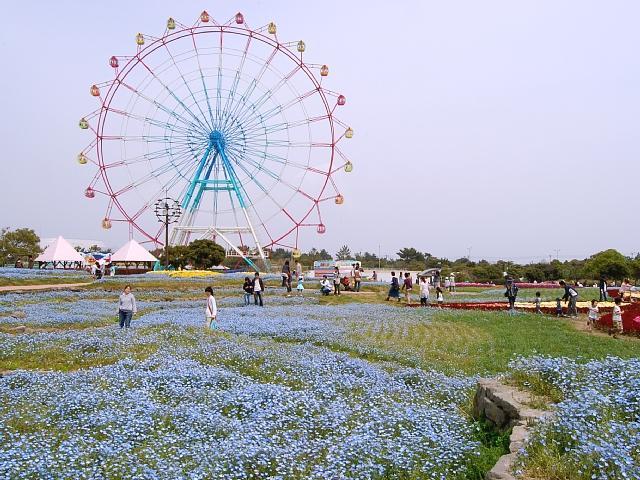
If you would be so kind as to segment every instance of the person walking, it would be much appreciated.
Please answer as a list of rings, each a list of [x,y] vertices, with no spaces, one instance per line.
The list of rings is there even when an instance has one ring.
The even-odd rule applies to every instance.
[[[120,328],[130,328],[132,317],[137,311],[135,296],[131,292],[131,285],[126,285],[119,298],[119,303],[118,312]]]
[[[607,281],[605,276],[601,276],[599,280],[599,285],[598,283],[599,290],[599,294],[600,296],[599,301],[607,301]]]
[[[253,289],[251,279],[247,276],[244,280],[243,288],[244,294],[244,305],[247,306],[250,304],[250,300],[252,295],[253,295]]]
[[[568,300],[568,316],[577,317],[577,305],[578,293],[576,289],[572,286],[567,285],[565,281],[563,280],[558,283],[564,288],[565,292],[564,296],[562,298],[566,303]]]
[[[335,265],[334,270],[333,283],[334,291],[334,295],[340,295],[340,276],[339,267]]]
[[[541,294],[538,290],[535,294],[534,304],[535,308],[535,313],[537,314],[541,314],[543,313],[541,309]]]
[[[444,299],[443,292],[442,288],[438,285],[436,288],[436,296],[438,307],[438,308],[442,308],[442,307],[444,303]]]
[[[515,303],[518,292],[518,288],[514,280],[511,276],[508,276],[505,283],[506,290],[504,295],[508,298],[509,304],[509,309],[511,312],[515,311]]]
[[[296,290],[297,290],[297,294],[300,296],[302,296],[304,291],[304,278],[301,274],[298,278]]]
[[[589,308],[587,325],[589,331],[592,331],[593,327],[596,327],[599,319],[599,313],[598,302],[596,299],[592,299],[591,304]]]
[[[413,282],[411,276],[409,272],[406,272],[405,275],[402,288],[405,292],[405,296],[407,305],[411,303],[411,293],[413,286]]]
[[[389,301],[391,297],[392,298],[396,298],[399,303],[400,299],[400,287],[398,279],[395,275],[395,271],[392,271],[391,274],[392,276],[390,288],[388,294],[388,298],[387,296],[386,301]]]
[[[296,261],[295,272],[296,278],[298,279],[303,276],[303,270],[300,261]]]
[[[420,292],[420,300],[421,306],[429,306],[430,300],[429,284],[426,277],[421,277],[419,282]]]
[[[213,290],[211,286],[205,288],[206,299],[205,316],[206,321],[205,323],[205,327],[213,330],[217,329],[217,324],[216,320],[217,316],[217,304],[215,299],[213,295]]]
[[[359,293],[360,289],[362,276],[361,270],[359,264],[356,264],[354,270],[354,290]]]
[[[263,281],[258,272],[256,272],[253,279],[252,284],[252,289],[254,297],[254,304],[262,307],[264,306],[263,301],[263,292],[265,288]]]
[[[373,282],[377,282],[378,278],[377,272],[374,270],[372,274],[372,280]]]
[[[617,338],[618,333],[623,334],[623,322],[621,306],[622,302],[622,298],[619,296],[614,299],[615,304],[613,309],[612,318],[612,328],[608,334],[613,335],[613,338]]]
[[[289,279],[291,273],[290,268],[290,264],[289,260],[286,260],[283,265],[281,273],[282,277],[282,287],[288,287],[288,277]]]

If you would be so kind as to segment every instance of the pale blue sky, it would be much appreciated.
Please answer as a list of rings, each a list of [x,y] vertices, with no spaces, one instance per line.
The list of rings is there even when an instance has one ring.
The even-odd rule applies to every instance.
[[[331,85],[349,98],[340,116],[356,130],[347,150],[355,165],[354,173],[338,177],[346,204],[325,208],[326,234],[304,243],[301,248],[323,247],[333,252],[345,242],[354,250],[392,254],[404,245],[455,259],[472,247],[472,258],[506,257],[524,260],[546,258],[560,248],[559,257],[582,256],[610,247],[628,254],[640,250],[640,224],[637,220],[640,142],[640,29],[640,3],[633,1],[447,1],[349,2],[329,0],[320,2],[212,1],[112,1],[108,2],[60,1],[9,2],[4,8],[0,42],[3,73],[0,77],[0,98],[3,172],[0,224],[13,227],[32,226],[43,238],[60,234],[73,238],[102,238],[115,247],[127,240],[128,230],[114,227],[107,235],[98,225],[105,206],[103,198],[88,202],[82,195],[91,174],[74,160],[89,138],[76,126],[79,118],[96,107],[88,92],[90,84],[112,78],[107,58],[134,52],[134,33],[160,34],[169,15],[190,25],[203,9],[222,22],[241,9],[251,26],[277,21],[280,39],[306,40],[306,61],[331,65]]]

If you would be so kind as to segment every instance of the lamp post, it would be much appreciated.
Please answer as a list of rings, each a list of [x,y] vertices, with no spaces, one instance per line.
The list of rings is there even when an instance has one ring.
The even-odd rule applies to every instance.
[[[154,206],[154,210],[159,222],[163,223],[165,227],[165,268],[169,268],[169,225],[178,221],[182,213],[180,204],[175,200],[168,197],[157,199]]]

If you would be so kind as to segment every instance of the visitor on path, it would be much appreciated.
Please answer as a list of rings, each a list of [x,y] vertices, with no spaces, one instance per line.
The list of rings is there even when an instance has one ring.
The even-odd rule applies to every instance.
[[[321,282],[321,292],[324,296],[328,296],[331,292],[332,290],[331,283],[327,277],[327,275],[323,275],[323,279]]]
[[[614,301],[615,303],[613,310],[612,317],[612,328],[608,334],[613,335],[613,338],[617,338],[617,335],[623,333],[623,325],[621,305],[622,301],[621,297],[616,297]]]
[[[399,303],[400,299],[400,287],[398,279],[395,275],[395,271],[392,271],[391,274],[392,276],[390,288],[387,296],[386,301],[389,301],[391,297],[392,298],[396,298]]]
[[[254,304],[262,307],[264,306],[263,301],[263,292],[265,288],[262,278],[259,276],[259,272],[256,272],[253,279],[252,284],[252,289],[254,297]]]
[[[115,276],[116,272],[116,268],[117,268],[115,264],[111,264],[110,269],[110,276],[113,277]]]
[[[607,282],[606,277],[602,276],[601,275],[598,285],[600,298],[598,299],[601,301],[607,301]]]
[[[567,303],[568,301],[568,316],[577,317],[577,305],[578,293],[576,289],[572,286],[567,285],[565,281],[563,280],[558,283],[565,289],[565,293],[562,299]]]
[[[246,276],[244,280],[243,288],[244,294],[244,305],[246,306],[250,305],[250,300],[253,293],[252,281],[251,281],[250,277]]]
[[[450,292],[451,292],[450,281],[450,277],[446,276],[444,282],[444,289],[449,291]]]
[[[515,309],[515,304],[518,292],[518,288],[514,280],[511,276],[508,276],[506,280],[505,287],[506,285],[505,297],[507,297],[509,302],[509,310],[513,312]]]
[[[353,289],[351,288],[350,281],[349,277],[346,275],[342,278],[341,283],[341,287],[342,287],[344,291],[352,291]]]
[[[538,290],[535,295],[534,305],[535,307],[535,313],[538,314],[542,314],[541,305],[541,294]]]
[[[359,264],[356,264],[354,270],[354,290],[359,293],[360,289],[362,276],[361,270]]]
[[[211,286],[205,287],[206,299],[205,318],[206,320],[205,327],[213,330],[217,329],[217,324],[216,320],[217,314],[217,304],[215,299],[213,295],[213,290]]]
[[[298,295],[302,296],[304,291],[304,279],[302,275],[301,274],[298,278],[296,290],[297,290]]]
[[[296,261],[295,272],[297,280],[298,279],[303,276],[303,272],[301,263],[298,261]]]
[[[409,272],[405,272],[405,279],[404,277],[402,288],[405,292],[406,303],[409,304],[411,303],[411,292],[413,288],[413,282],[411,276]]]
[[[556,300],[556,316],[558,317],[562,317],[563,315],[562,299],[559,297],[557,297]]]
[[[430,302],[429,284],[426,277],[422,277],[419,282],[420,292],[420,300],[421,306],[429,306]]]
[[[290,264],[289,260],[286,260],[282,268],[282,287],[286,287],[287,291],[287,292],[291,292],[291,273]]]
[[[593,299],[589,308],[588,314],[588,318],[587,325],[590,332],[596,326],[599,319],[599,314],[598,301],[595,299]]]
[[[456,290],[455,276],[453,274],[450,276],[449,291],[451,292],[455,292]]]
[[[629,279],[625,278],[622,283],[620,289],[620,296],[622,300],[623,301],[630,301],[631,297],[632,284],[631,284]]]
[[[132,317],[137,311],[135,296],[131,292],[131,285],[126,285],[119,298],[119,303],[118,312],[120,328],[130,328]]]
[[[340,276],[339,267],[335,265],[334,269],[333,284],[334,291],[334,295],[340,295]]]
[[[443,308],[442,307],[444,303],[444,299],[443,292],[442,288],[438,285],[436,288],[436,295],[437,303],[439,308]]]
[[[372,274],[372,281],[377,282],[378,278],[377,272],[374,270]]]

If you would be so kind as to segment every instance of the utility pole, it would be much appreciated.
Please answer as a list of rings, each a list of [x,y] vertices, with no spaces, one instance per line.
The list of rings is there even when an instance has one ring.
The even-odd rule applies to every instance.
[[[467,260],[471,261],[471,255],[472,247],[468,247],[468,251]]]
[[[154,206],[154,210],[159,222],[164,224],[165,228],[165,268],[168,269],[169,265],[169,225],[178,221],[182,213],[180,205],[177,201],[169,197],[165,197],[157,200]]]
[[[560,249],[556,249],[554,250],[556,255],[556,260],[559,261],[559,253]]]
[[[381,265],[381,247],[379,243],[378,248],[378,253],[379,267],[378,267],[380,271]]]

